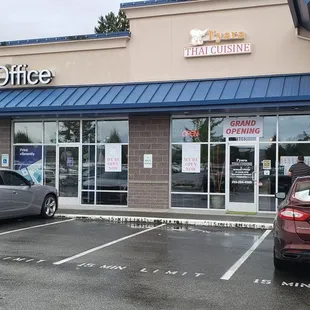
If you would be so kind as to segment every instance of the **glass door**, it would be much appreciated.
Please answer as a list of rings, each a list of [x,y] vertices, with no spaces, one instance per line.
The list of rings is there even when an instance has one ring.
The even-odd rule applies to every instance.
[[[228,163],[229,166],[227,170],[229,174],[229,182],[227,182],[228,190],[227,188],[228,200],[228,211],[245,212],[257,212],[257,165],[257,148],[255,144],[242,144],[229,144]]]
[[[80,165],[80,146],[63,145],[59,146],[58,153],[58,180],[59,202],[62,204],[80,204],[79,196],[80,198],[80,173],[79,169]]]

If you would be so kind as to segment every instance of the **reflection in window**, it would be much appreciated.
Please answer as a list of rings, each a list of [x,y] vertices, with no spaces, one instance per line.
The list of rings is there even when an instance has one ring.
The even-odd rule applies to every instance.
[[[59,138],[58,138],[60,143],[73,143],[80,142],[80,121],[61,121],[63,122],[59,122]]]
[[[291,177],[288,176],[288,171],[291,166],[297,162],[297,157],[302,154],[305,158],[305,163],[310,165],[310,143],[284,143],[278,145],[279,151],[278,165],[279,183],[278,192],[283,192],[287,193],[291,185]]]
[[[275,167],[276,153],[276,144],[260,144],[259,157],[259,190],[260,194],[275,194],[276,182],[276,171]]]
[[[56,136],[57,126],[56,122],[45,122],[44,125],[44,143],[51,144],[55,144],[56,142]]]
[[[96,121],[88,120],[84,121],[83,122],[83,129],[82,133],[83,137],[83,143],[95,143],[95,133]]]
[[[209,133],[208,118],[196,118],[192,119],[176,119],[172,120],[172,142],[180,142],[178,143],[187,142],[207,142]]]
[[[225,191],[225,152],[226,146],[222,144],[215,144],[210,146],[210,192],[219,193],[224,193]]]
[[[225,137],[223,135],[223,123],[225,118],[211,118],[210,123],[210,138],[211,142],[221,142],[225,141]]]
[[[201,156],[200,173],[182,173],[182,145],[173,145],[172,148],[172,191],[177,192],[208,192],[208,145],[201,145]]]
[[[279,116],[279,140],[282,141],[309,141],[310,139],[310,116],[308,115],[292,115],[288,116]]]
[[[91,145],[83,145],[82,150],[82,189],[93,190],[95,187],[95,146]]]
[[[128,163],[128,145],[122,145],[122,172],[105,172],[105,147],[101,145],[97,147],[97,169],[96,188],[97,190],[112,191],[127,191],[128,167],[127,169]]]
[[[95,192],[93,191],[82,191],[82,196],[81,200],[82,204],[94,204],[95,198]]]
[[[42,143],[42,138],[43,126],[42,122],[18,122],[14,123],[14,143],[25,143],[23,144],[32,143]]]
[[[50,185],[51,186],[55,186],[55,182],[56,178],[55,179],[56,173],[56,146],[45,146],[44,149],[44,184]]]
[[[259,200],[259,211],[264,212],[275,212],[276,210],[275,199],[276,201],[275,197],[261,197],[260,195]]]
[[[115,121],[99,121],[97,122],[98,130],[98,143],[128,143],[128,122],[127,120],[123,121],[117,120]]]
[[[277,117],[275,116],[263,116],[263,137],[260,137],[260,141],[266,141],[270,142],[272,141],[276,141],[276,137],[277,121]]]
[[[127,205],[127,193],[125,192],[97,192],[96,195],[96,203],[99,205],[120,205],[124,206]]]
[[[197,208],[204,209],[208,208],[208,197],[207,195],[187,194],[172,194],[171,206],[177,208]]]

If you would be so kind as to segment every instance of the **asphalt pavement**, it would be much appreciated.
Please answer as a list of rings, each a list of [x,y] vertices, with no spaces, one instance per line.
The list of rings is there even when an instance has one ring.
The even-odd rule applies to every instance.
[[[309,309],[310,271],[306,265],[283,272],[274,272],[272,260],[272,232],[268,230],[260,230],[156,224],[123,224],[101,221],[74,219],[63,219],[43,220],[35,218],[0,222],[0,276],[0,309],[140,309],[226,309],[305,309]]]

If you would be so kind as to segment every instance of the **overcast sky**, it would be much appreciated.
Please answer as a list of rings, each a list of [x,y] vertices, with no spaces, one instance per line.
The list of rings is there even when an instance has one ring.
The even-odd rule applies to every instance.
[[[1,0],[0,38],[0,41],[6,41],[46,37],[82,34],[89,34],[94,33],[94,28],[97,24],[98,17],[113,11],[117,13],[120,7],[120,3],[129,2],[133,2],[133,0],[26,0]]]

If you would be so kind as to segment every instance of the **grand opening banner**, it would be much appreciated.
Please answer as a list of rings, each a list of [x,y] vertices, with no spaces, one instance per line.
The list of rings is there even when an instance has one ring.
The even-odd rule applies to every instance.
[[[36,184],[43,184],[42,161],[42,146],[15,146],[14,159],[14,170],[15,170],[28,179],[33,181]]]

